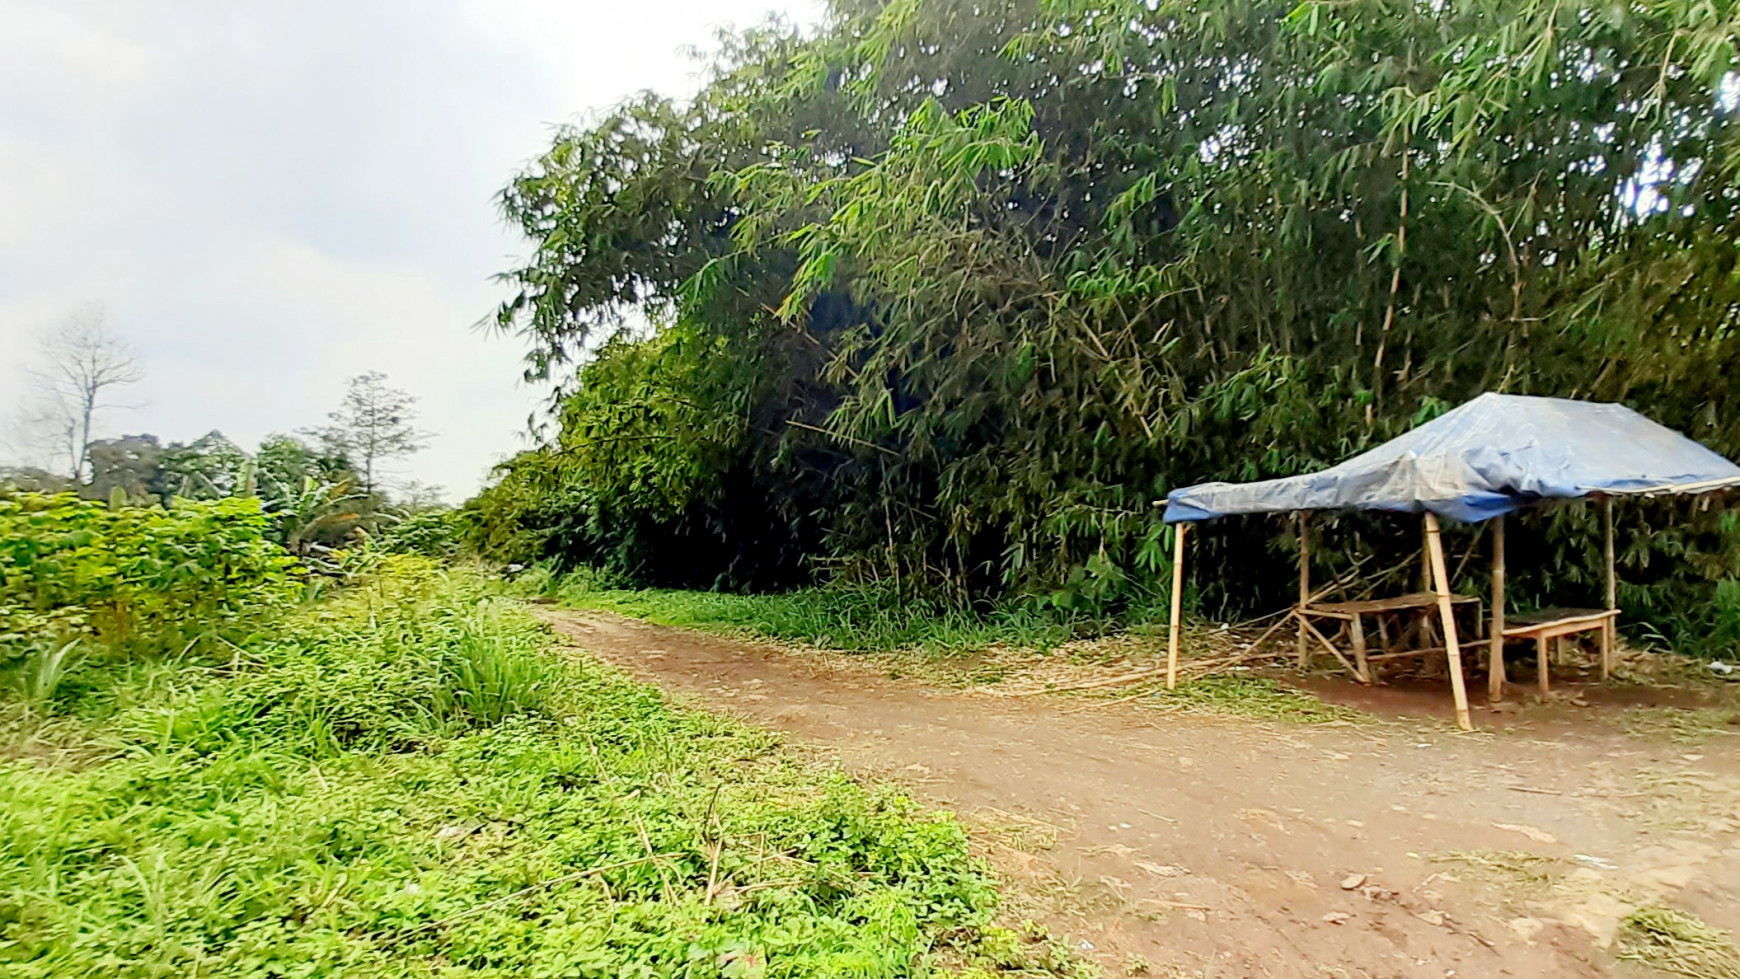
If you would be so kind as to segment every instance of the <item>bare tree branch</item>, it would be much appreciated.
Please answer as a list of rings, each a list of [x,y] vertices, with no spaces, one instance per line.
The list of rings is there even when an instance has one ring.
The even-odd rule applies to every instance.
[[[36,364],[28,373],[32,388],[19,415],[28,443],[64,464],[66,473],[77,482],[85,480],[89,467],[89,452],[102,412],[128,406],[113,399],[119,389],[142,381],[144,372],[132,345],[109,328],[106,308],[97,303],[75,309],[56,327],[38,336]]]

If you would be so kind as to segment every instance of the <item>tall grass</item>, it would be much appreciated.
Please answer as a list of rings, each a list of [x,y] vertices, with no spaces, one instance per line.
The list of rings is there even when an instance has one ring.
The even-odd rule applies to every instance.
[[[523,618],[505,611],[499,603],[483,603],[452,621],[452,639],[442,660],[443,680],[436,688],[435,712],[449,718],[465,715],[479,724],[497,724],[516,713],[539,713],[547,706],[558,678],[548,657],[523,628],[514,628]]]
[[[271,640],[248,645],[226,662],[189,656],[85,663],[61,694],[63,737],[81,737],[89,748],[75,765],[53,759],[0,762],[0,974],[17,979],[82,976],[579,975],[903,976],[923,972],[925,956],[940,943],[972,944],[995,899],[952,820],[924,815],[897,793],[867,788],[779,753],[771,736],[716,716],[672,709],[658,693],[590,661],[558,658],[537,623],[469,578],[432,573],[351,590],[294,618]]]
[[[31,645],[19,664],[13,669],[13,683],[17,691],[19,706],[29,715],[45,713],[76,661],[75,651],[80,644],[80,638],[61,641],[40,641]]]

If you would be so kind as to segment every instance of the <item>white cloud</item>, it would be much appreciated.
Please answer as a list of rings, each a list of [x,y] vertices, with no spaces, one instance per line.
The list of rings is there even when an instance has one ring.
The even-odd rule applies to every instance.
[[[521,445],[518,433],[543,394],[520,385],[518,343],[473,329],[503,295],[488,279],[525,248],[501,227],[490,199],[516,167],[542,150],[552,124],[614,104],[640,88],[692,92],[698,70],[681,49],[709,43],[717,26],[759,22],[770,6],[813,21],[815,4],[756,0],[645,0],[639,3],[453,0],[420,3],[113,0],[74,3],[0,0],[0,368],[21,361],[29,335],[87,300],[106,302],[114,325],[140,347],[148,370],[141,409],[110,421],[112,431],[151,431],[166,439],[191,439],[214,427],[247,445],[266,433],[320,424],[350,375],[377,368],[422,398],[423,425],[437,434],[432,446],[405,466],[405,475],[469,495],[493,461]],[[18,371],[0,369],[0,413],[21,395]]]

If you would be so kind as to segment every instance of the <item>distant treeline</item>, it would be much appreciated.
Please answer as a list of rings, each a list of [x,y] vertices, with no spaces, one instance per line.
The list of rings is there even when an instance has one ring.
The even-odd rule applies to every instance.
[[[1736,134],[1736,22],[1690,0],[1604,6],[1527,0],[1337,0],[832,0],[822,26],[806,33],[775,24],[721,38],[706,86],[691,103],[645,94],[587,125],[568,129],[502,192],[502,209],[535,245],[498,320],[527,342],[530,374],[566,381],[549,442],[512,459],[469,510],[475,541],[497,557],[590,564],[639,583],[759,589],[838,575],[967,600],[1016,595],[1104,612],[1148,601],[1168,559],[1156,500],[1177,484],[1295,474],[1345,458],[1487,389],[1624,402],[1732,457],[1740,454]],[[1724,511],[1677,503],[1622,508],[1626,605],[1685,634],[1737,628],[1685,618],[1740,568],[1740,538]],[[1193,580],[1204,610],[1223,615],[1282,599],[1288,584],[1285,524],[1247,519],[1208,532]],[[1515,532],[1512,572],[1523,601],[1589,599],[1600,589],[1590,516],[1570,507]],[[1324,575],[1366,554],[1368,571],[1393,565],[1418,545],[1418,526],[1399,518],[1346,518],[1325,525]]]

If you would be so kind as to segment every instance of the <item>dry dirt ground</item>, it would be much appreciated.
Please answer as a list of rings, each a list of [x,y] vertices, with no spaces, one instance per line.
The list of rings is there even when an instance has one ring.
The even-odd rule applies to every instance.
[[[546,610],[547,617],[573,644],[677,695],[784,732],[856,771],[903,780],[924,798],[962,814],[1016,896],[1014,913],[1034,917],[1113,977],[1150,967],[1149,975],[1423,977],[1648,975],[1649,969],[1618,959],[1615,932],[1630,909],[1655,903],[1682,909],[1732,933],[1740,929],[1740,740],[1724,735],[1694,746],[1630,734],[1562,707],[1476,713],[1479,732],[1462,735],[1438,718],[1376,710],[1371,721],[1304,724],[1239,716],[1163,713],[1135,701],[1104,702],[1062,696],[996,697],[900,677],[873,660],[743,643],[601,614]]]

